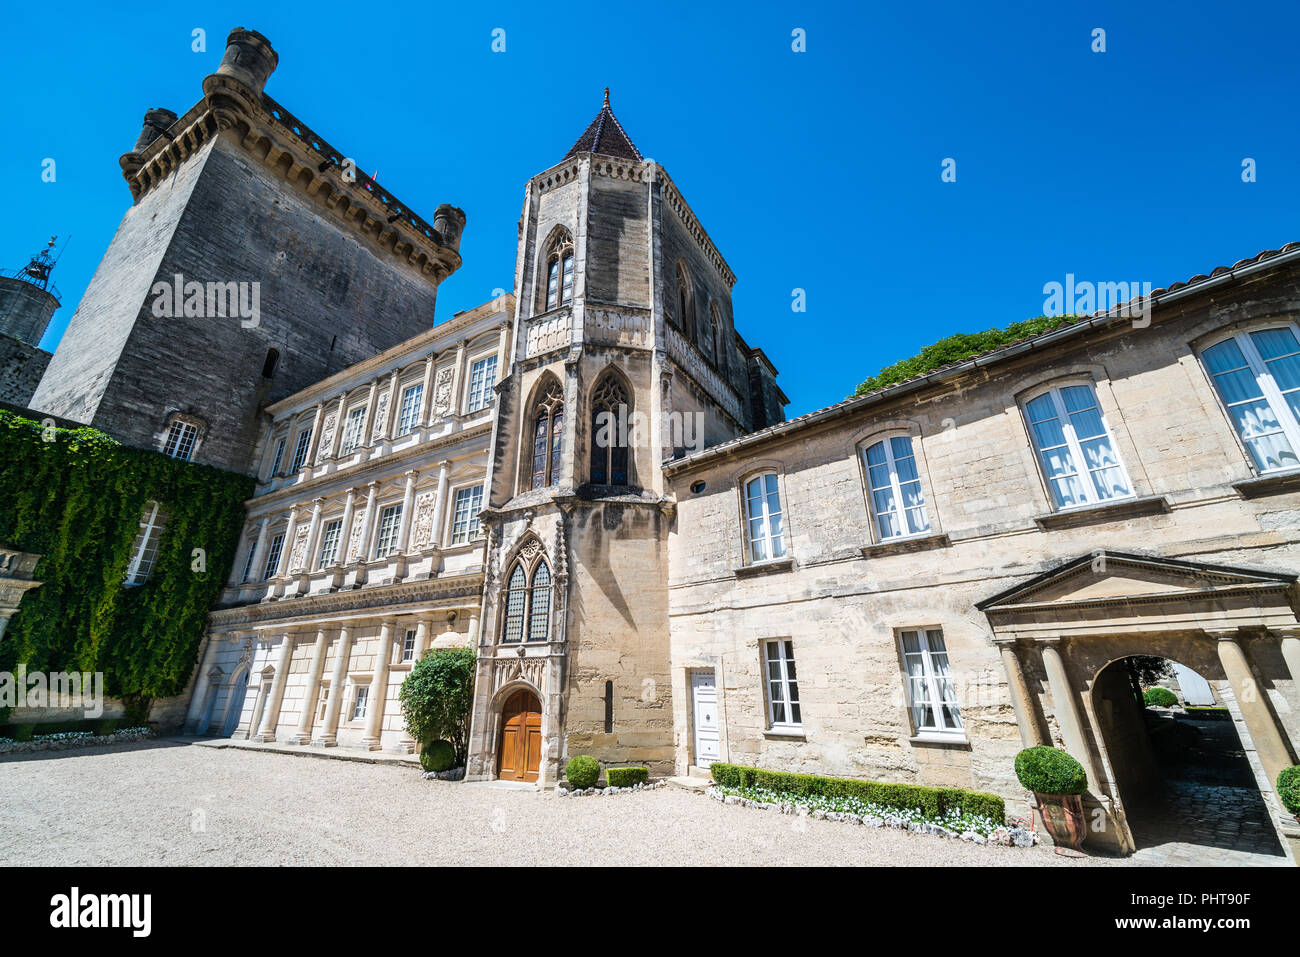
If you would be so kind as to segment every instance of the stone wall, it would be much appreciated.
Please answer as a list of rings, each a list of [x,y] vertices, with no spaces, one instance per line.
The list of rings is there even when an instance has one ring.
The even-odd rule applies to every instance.
[[[19,406],[28,405],[52,357],[50,353],[11,336],[0,334],[0,401]]]

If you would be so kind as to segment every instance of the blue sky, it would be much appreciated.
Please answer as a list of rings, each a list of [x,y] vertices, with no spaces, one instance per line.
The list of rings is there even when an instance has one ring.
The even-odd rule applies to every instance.
[[[606,84],[616,113],[644,155],[664,163],[739,278],[734,291],[737,328],[772,357],[795,415],[838,401],[866,376],[953,331],[977,331],[1040,314],[1049,281],[1147,281],[1162,286],[1300,238],[1300,125],[1293,90],[1300,5],[1270,5],[1266,19],[1225,3],[979,4],[803,4],[338,4],[206,3],[189,11],[152,6],[147,16],[127,17],[111,4],[70,2],[54,7],[31,4],[6,12],[7,33],[33,42],[5,45],[0,78],[8,97],[6,148],[0,155],[9,211],[0,244],[0,268],[16,269],[53,234],[73,237],[54,275],[65,301],[41,345],[53,350],[130,200],[116,159],[133,145],[146,107],[186,110],[201,97],[201,79],[218,65],[228,30],[238,24],[266,33],[281,56],[267,91],[427,219],[444,200],[467,210],[463,268],[439,290],[439,322],[512,283],[516,225],[526,178],[558,161],[596,113]],[[807,313],[790,310],[794,288],[806,289]],[[957,182],[941,182],[941,162],[956,159]],[[207,52],[190,50],[194,28],[207,31]],[[1106,53],[1091,52],[1093,29],[1106,30]],[[493,29],[506,30],[506,52],[491,52]],[[1257,182],[1242,183],[1242,160],[1257,163]],[[56,182],[40,180],[46,157],[56,159]],[[806,53],[790,49],[795,28],[806,31]]]

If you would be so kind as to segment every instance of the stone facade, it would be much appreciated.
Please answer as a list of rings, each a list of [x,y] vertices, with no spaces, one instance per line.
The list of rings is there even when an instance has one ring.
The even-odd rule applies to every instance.
[[[29,403],[52,357],[50,353],[12,336],[0,334],[0,402],[26,408]]]

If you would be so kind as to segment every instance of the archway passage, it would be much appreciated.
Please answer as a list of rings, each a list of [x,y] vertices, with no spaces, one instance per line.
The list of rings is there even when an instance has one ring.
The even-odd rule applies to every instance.
[[[521,689],[510,696],[502,707],[500,737],[498,747],[498,778],[503,780],[537,782],[541,750],[541,722],[540,703],[536,695],[530,691]]]
[[[1284,863],[1286,858],[1236,726],[1225,701],[1197,673],[1163,658],[1130,655],[1112,662],[1099,672],[1092,686],[1099,727],[1137,850],[1134,857],[1155,864],[1219,864]],[[1209,706],[1189,708],[1182,684],[1200,677],[1193,698],[1208,689],[1216,700]]]

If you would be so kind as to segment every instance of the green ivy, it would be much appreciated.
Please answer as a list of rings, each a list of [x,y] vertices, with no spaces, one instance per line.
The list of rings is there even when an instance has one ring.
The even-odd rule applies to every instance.
[[[244,515],[242,503],[253,493],[253,479],[207,466],[177,461],[158,452],[127,447],[93,428],[51,428],[0,409],[0,544],[41,555],[34,576],[43,584],[27,593],[0,643],[0,670],[12,671],[20,661],[31,671],[103,671],[106,694],[136,702],[182,693],[193,669],[209,610],[232,563]],[[122,585],[147,501],[157,501],[169,514],[152,572],[143,586]]]
[[[862,382],[852,396],[861,396],[1008,344],[1073,323],[1080,317],[1071,316],[1040,316],[1011,324],[1003,329],[996,328],[977,333],[956,333],[927,346],[916,356],[892,364]]]

